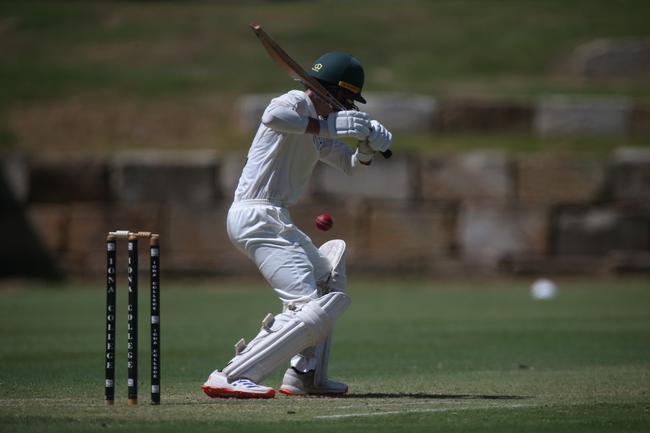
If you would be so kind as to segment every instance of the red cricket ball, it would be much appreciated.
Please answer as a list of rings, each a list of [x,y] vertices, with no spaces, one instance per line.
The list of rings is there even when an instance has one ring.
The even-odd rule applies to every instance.
[[[317,228],[321,230],[326,231],[331,229],[333,225],[333,220],[331,216],[327,213],[322,213],[315,218],[315,223]]]

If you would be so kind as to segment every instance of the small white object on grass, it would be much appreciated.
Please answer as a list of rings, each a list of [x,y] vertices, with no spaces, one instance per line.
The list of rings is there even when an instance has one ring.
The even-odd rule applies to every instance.
[[[548,279],[542,278],[535,281],[531,286],[531,295],[534,299],[539,300],[547,300],[555,298],[557,295],[558,290],[556,284],[552,281]]]

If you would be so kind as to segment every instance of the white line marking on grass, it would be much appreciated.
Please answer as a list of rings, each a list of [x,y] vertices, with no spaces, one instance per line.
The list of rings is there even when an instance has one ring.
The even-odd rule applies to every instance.
[[[315,416],[314,419],[337,419],[357,417],[367,417],[391,415],[398,415],[414,413],[426,413],[445,412],[464,411],[471,410],[512,409],[538,406],[533,404],[514,404],[501,406],[494,405],[488,406],[476,406],[436,408],[427,408],[398,410],[377,412],[365,412],[342,414],[325,415]]]
[[[332,407],[333,410],[357,409],[364,408],[380,408],[392,406],[399,406],[397,407],[407,406],[430,405],[437,400],[431,399],[430,400],[408,401],[396,402],[370,403],[366,403],[360,402],[357,404],[352,405],[336,406]],[[441,402],[437,402],[440,404],[444,404],[446,403]],[[453,404],[451,401],[446,404]]]

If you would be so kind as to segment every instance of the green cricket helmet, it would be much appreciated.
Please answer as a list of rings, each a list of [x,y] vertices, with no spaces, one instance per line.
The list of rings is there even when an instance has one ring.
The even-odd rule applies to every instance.
[[[360,62],[349,54],[341,52],[328,52],[319,57],[309,69],[308,74],[317,79],[325,86],[332,95],[338,99],[347,106],[351,107],[355,106],[352,100],[367,103],[361,94],[364,81],[364,71]]]

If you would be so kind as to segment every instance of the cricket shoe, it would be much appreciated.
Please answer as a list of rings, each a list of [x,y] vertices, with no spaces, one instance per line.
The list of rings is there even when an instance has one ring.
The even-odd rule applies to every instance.
[[[289,395],[296,395],[300,396],[311,395],[328,395],[333,396],[346,394],[349,388],[346,384],[327,379],[322,384],[314,385],[314,370],[305,373],[301,373],[291,367],[285,373],[282,385],[279,391],[284,394]]]
[[[230,382],[225,374],[218,372],[213,372],[205,383],[201,387],[204,393],[210,397],[215,398],[236,398],[243,399],[262,398],[266,399],[275,397],[275,390],[272,388],[256,384],[249,380],[244,378],[236,379]]]

